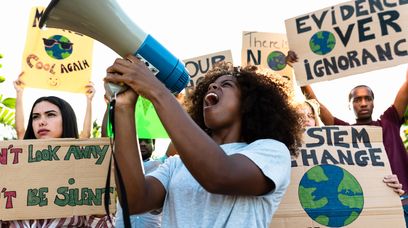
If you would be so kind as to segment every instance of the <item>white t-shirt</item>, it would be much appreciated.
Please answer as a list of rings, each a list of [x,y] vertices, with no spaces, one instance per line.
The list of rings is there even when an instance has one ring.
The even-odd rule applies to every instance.
[[[290,180],[291,163],[290,154],[286,146],[282,143],[278,141],[270,139],[261,139],[250,144],[242,143],[233,143],[221,145],[221,147],[227,155],[230,155],[238,153],[246,156],[256,164],[260,168],[264,175],[271,179],[275,184],[275,190],[260,196],[246,196],[214,194],[208,192],[197,182],[184,165],[180,158],[176,156],[171,157],[163,164],[159,168],[148,175],[155,177],[162,183],[167,192],[163,207],[162,222],[162,227],[234,227],[268,227],[277,208],[289,184]]]
[[[131,225],[132,227],[141,228],[156,228],[161,227],[161,213],[155,213],[147,212],[147,213],[131,215],[130,218]],[[122,208],[118,199],[117,204],[116,219],[115,223],[115,227],[118,228],[123,228],[124,226],[124,221]],[[160,166],[161,162],[154,160],[143,161],[144,169],[145,173],[147,174],[151,172]]]

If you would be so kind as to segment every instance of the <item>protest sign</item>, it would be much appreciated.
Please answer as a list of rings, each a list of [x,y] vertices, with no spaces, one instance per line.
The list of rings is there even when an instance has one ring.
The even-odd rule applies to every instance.
[[[139,97],[136,104],[136,109],[135,113],[137,133],[139,138],[152,139],[165,138],[169,138],[169,137],[160,120],[153,105],[150,101],[140,96]]]
[[[372,1],[355,0],[347,2],[292,18],[285,21],[290,49],[298,53],[299,61],[293,64],[297,81],[300,86],[322,81],[331,80],[351,75],[362,73],[393,66],[408,62],[408,0],[402,0],[389,2],[384,0]]]
[[[274,33],[258,32],[248,32],[244,31],[243,34],[243,42],[241,56],[242,66],[251,65],[255,65],[259,67],[260,71],[267,71],[268,74],[281,77],[287,78],[288,80],[292,80],[293,74],[293,69],[286,62],[286,56],[289,49],[287,39],[285,34]]]
[[[111,152],[108,138],[100,138],[98,139],[52,139],[22,140],[0,141],[0,220],[16,220],[70,217],[77,215],[105,215],[104,204],[105,186],[107,177],[109,161]],[[110,192],[110,211],[115,212],[115,183],[112,171]]]
[[[187,87],[185,88],[186,96],[192,93],[191,92],[200,82],[204,77],[207,72],[212,69],[214,64],[221,61],[229,62],[233,63],[232,55],[230,50],[222,51],[205,55],[184,60],[185,66],[189,73],[191,79]]]
[[[86,89],[85,87],[89,82],[91,78],[92,67],[93,39],[79,33],[66,30],[51,28],[39,29],[39,21],[43,15],[44,11],[44,7],[33,7],[31,11],[29,19],[25,49],[23,55],[22,68],[25,73],[21,79],[27,87],[40,88],[44,89],[65,91],[79,93],[85,93]]]
[[[344,227],[404,227],[405,225],[401,203],[399,196],[383,182],[384,176],[392,174],[388,160],[382,141],[382,131],[381,127],[365,126],[326,126],[307,128],[304,136],[304,142],[300,149],[299,157],[292,159],[291,183],[279,207],[272,220],[271,227],[277,228]]]

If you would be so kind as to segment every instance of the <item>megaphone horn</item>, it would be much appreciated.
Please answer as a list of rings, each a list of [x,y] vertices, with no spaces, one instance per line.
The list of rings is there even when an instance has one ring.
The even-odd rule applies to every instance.
[[[46,9],[40,20],[40,25],[41,29],[45,23],[47,27],[65,29],[81,33],[99,41],[109,47],[122,57],[131,53],[146,63],[149,68],[156,76],[173,93],[178,93],[185,88],[190,80],[189,75],[183,63],[172,54],[154,38],[150,35],[145,33],[141,28],[131,21],[129,17],[125,14],[116,1],[112,0],[52,0]]]

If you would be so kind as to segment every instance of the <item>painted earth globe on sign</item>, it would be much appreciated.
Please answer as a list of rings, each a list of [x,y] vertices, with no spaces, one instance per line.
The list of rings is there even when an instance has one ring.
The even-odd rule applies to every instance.
[[[324,55],[327,54],[332,51],[335,46],[336,42],[334,35],[330,32],[326,31],[319,31],[312,36],[309,42],[310,49],[316,54],[320,55]]]
[[[268,65],[272,70],[277,71],[283,70],[286,66],[286,58],[285,54],[279,51],[273,51],[268,55],[267,60]]]
[[[71,43],[69,39],[63,36],[59,35],[55,35],[48,38],[49,39],[43,38],[43,41],[46,53],[51,57],[59,60],[64,59],[68,57],[72,54],[73,48],[73,43]]]
[[[308,170],[303,176],[300,182],[298,192],[301,205],[310,218],[322,225],[330,227],[342,227],[348,225],[357,219],[363,209],[364,199],[362,188],[354,176],[347,171],[335,165],[318,165]]]

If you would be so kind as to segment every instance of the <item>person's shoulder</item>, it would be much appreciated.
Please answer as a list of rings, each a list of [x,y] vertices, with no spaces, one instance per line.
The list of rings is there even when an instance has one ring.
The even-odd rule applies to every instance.
[[[172,156],[171,156],[164,160],[165,161],[161,164],[167,164],[165,163],[172,165],[178,166],[182,164],[182,161],[179,155],[177,154]]]
[[[397,109],[396,108],[393,104],[387,108],[384,112],[384,114],[388,112],[393,112],[397,113]]]
[[[268,138],[266,139],[259,139],[254,141],[247,146],[257,146],[262,145],[260,146],[267,145],[271,145],[282,146],[286,147],[285,144],[277,140]]]
[[[394,105],[392,105],[386,109],[377,121],[382,121],[386,120],[398,123],[399,124],[403,122],[403,118],[400,118],[400,117],[397,110]]]
[[[161,162],[157,160],[156,160],[151,159],[147,160],[143,162],[144,166],[158,166],[162,163]]]
[[[273,139],[259,139],[253,142],[248,145],[247,149],[252,150],[257,150],[266,152],[269,151],[284,151],[289,153],[288,147],[283,143],[277,140]]]
[[[351,124],[347,122],[336,117],[333,117],[334,122],[333,125],[341,125],[345,126],[344,125],[346,126],[351,125]]]

